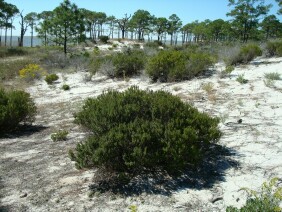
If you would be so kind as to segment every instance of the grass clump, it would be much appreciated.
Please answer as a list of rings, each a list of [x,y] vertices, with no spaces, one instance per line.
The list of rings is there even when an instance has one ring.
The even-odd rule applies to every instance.
[[[31,99],[29,94],[23,91],[13,90],[15,91],[4,91],[6,90],[0,88],[0,132],[3,133],[9,131],[15,130],[19,125],[21,123],[26,123],[30,124],[35,120],[36,108],[36,107],[32,99]]]
[[[60,130],[56,132],[52,134],[51,133],[51,137],[52,141],[56,142],[59,141],[66,141],[67,139],[68,131],[66,130]]]
[[[70,90],[70,86],[66,84],[65,83],[62,87],[62,89],[66,91],[69,90]]]
[[[265,73],[264,76],[266,79],[273,80],[281,80],[280,74],[276,72],[273,72],[269,73]]]
[[[46,83],[50,85],[51,84],[55,81],[59,79],[58,75],[56,74],[50,74],[46,76],[45,79],[45,81],[48,82]]]
[[[150,58],[147,65],[146,71],[149,76],[152,80],[154,82],[158,81],[165,82],[169,81],[170,82],[174,81],[178,81],[190,79],[201,73],[214,63],[213,57],[207,53],[195,52],[189,52],[173,50],[167,50],[165,51],[161,51],[156,55]]]
[[[195,165],[200,161],[210,144],[216,142],[220,138],[221,134],[218,128],[219,118],[211,118],[208,114],[199,112],[197,109],[181,101],[180,98],[163,91],[143,91],[138,89],[138,87],[132,87],[121,93],[113,90],[99,96],[95,99],[91,98],[86,101],[82,110],[75,115],[75,122],[90,130],[92,134],[87,140],[77,145],[75,150],[70,152],[70,156],[76,163],[76,168],[84,168],[97,167],[112,172],[135,174],[139,174],[144,171],[163,170],[170,172],[177,172],[186,169],[188,165]]]
[[[226,211],[229,212],[251,212],[255,211],[260,212],[276,212],[274,211],[280,212],[282,209],[279,205],[282,201],[282,189],[281,185],[280,188],[278,184],[279,179],[278,178],[274,178],[268,183],[266,182],[262,184],[261,191],[257,192],[246,188],[241,189],[245,191],[248,193],[248,197],[246,203],[242,208],[238,209],[234,207],[231,206],[227,207]]]
[[[236,79],[236,81],[240,83],[241,84],[245,84],[249,81],[248,80],[244,78],[244,74],[239,75]]]

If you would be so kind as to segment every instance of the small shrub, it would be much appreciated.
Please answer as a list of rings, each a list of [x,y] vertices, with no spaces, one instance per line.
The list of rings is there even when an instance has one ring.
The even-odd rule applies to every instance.
[[[251,61],[256,57],[262,55],[262,51],[260,47],[258,45],[254,44],[247,44],[249,45],[242,46],[239,53],[234,55],[230,58],[228,58],[226,59],[227,65],[248,64],[247,63]]]
[[[214,84],[210,82],[206,83],[205,82],[202,86],[202,89],[206,91],[208,93],[206,94],[211,94],[213,92]]]
[[[158,47],[162,45],[161,41],[160,43],[156,42],[146,42],[144,46],[145,47],[156,48],[160,48]]]
[[[142,51],[134,50],[127,49],[126,51],[122,53],[118,53],[112,56],[111,61],[112,59],[112,63],[115,68],[115,77],[130,77],[134,75],[138,75],[140,72],[144,67],[146,58],[144,53]]]
[[[234,66],[230,65],[228,65],[226,66],[224,71],[221,71],[220,76],[220,78],[224,78],[228,76],[230,76],[230,75],[233,71],[235,69]]]
[[[55,81],[59,79],[59,78],[57,74],[50,74],[45,77],[45,82],[46,80],[47,84],[51,84]]]
[[[79,124],[90,130],[92,133],[84,143],[79,143],[76,147],[75,151],[70,151],[70,156],[76,163],[77,168],[87,168],[94,167],[103,168],[109,171],[134,174],[137,174],[145,170],[149,171],[162,169],[170,172],[175,172],[180,171],[186,168],[188,164],[196,164],[200,161],[209,145],[217,141],[221,134],[218,128],[219,118],[211,118],[208,114],[202,113],[192,106],[181,101],[180,98],[163,91],[144,91],[140,90],[136,87],[132,87],[122,93],[113,90],[99,96],[95,99],[91,98],[86,101],[82,110],[75,115],[75,123]]]
[[[13,56],[22,56],[28,54],[28,53],[25,49],[21,48],[17,48],[11,47],[13,48],[0,47],[0,58],[8,57]]]
[[[282,41],[271,41],[269,42],[268,42],[266,46],[267,56],[271,56],[269,57],[276,56],[282,56]]]
[[[67,139],[68,131],[66,130],[60,130],[56,132],[52,134],[51,133],[51,137],[52,141],[56,142],[59,141],[66,141]]]
[[[36,107],[29,94],[23,91],[4,91],[6,90],[0,88],[0,132],[2,133],[16,129],[21,122],[30,124],[35,120],[36,108]]]
[[[106,44],[108,42],[109,38],[108,36],[100,36],[99,38],[101,42],[105,43]]]
[[[205,70],[214,63],[213,59],[210,54],[203,53],[197,52],[199,53],[190,53],[182,51],[170,50],[165,51],[161,51],[156,55],[150,58],[147,65],[146,71],[150,78],[155,82],[159,79],[161,82],[174,81],[178,81],[182,80],[191,79]]]
[[[265,73],[264,76],[266,79],[273,80],[280,80],[281,78],[279,73],[275,72],[270,72],[272,73]]]
[[[24,68],[19,71],[19,73],[20,77],[28,81],[31,81],[35,79],[40,79],[44,73],[44,72],[41,67],[37,64],[28,64],[28,65],[24,67]]]
[[[275,86],[275,81],[271,79],[266,79],[265,81],[264,79],[264,83],[267,87],[271,88],[274,88]]]
[[[66,84],[65,83],[62,87],[62,89],[66,91],[69,90],[70,90],[70,86]]]
[[[112,45],[113,48],[117,48],[119,46],[115,43],[113,44]]]
[[[281,206],[280,205],[282,201],[282,187],[278,185],[278,178],[274,178],[268,183],[263,183],[263,184],[260,191],[259,192],[251,190],[247,188],[245,188],[241,189],[245,191],[248,193],[248,197],[246,203],[242,208],[238,209],[234,207],[231,206],[227,207],[226,211],[229,212],[251,212],[255,211],[260,212],[273,212],[277,211],[278,212],[282,210]]]
[[[240,75],[236,78],[236,82],[237,81],[241,84],[245,84],[249,81],[248,80],[244,78],[244,74]]]

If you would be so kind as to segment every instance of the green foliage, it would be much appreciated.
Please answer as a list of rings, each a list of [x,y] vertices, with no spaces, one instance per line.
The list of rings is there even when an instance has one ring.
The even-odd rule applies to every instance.
[[[6,90],[0,88],[0,132],[2,133],[8,131],[10,131],[16,129],[21,122],[26,123],[30,123],[30,124],[34,121],[36,112],[36,107],[29,94],[23,91],[4,91]]]
[[[45,80],[47,83],[47,84],[51,84],[55,81],[59,79],[58,75],[56,74],[48,74],[50,75],[46,75]]]
[[[146,57],[144,53],[141,51],[128,49],[124,52],[115,54],[110,58],[115,69],[114,76],[119,78],[122,77],[129,77],[134,75],[138,75],[143,68],[144,68]]]
[[[23,69],[22,68],[19,72],[20,77],[28,81],[31,81],[35,79],[40,79],[41,77],[41,76],[45,74],[41,67],[37,64],[30,64],[26,65]]]
[[[269,56],[280,56],[278,57],[282,56],[282,41],[269,41],[271,42],[267,42],[266,49],[268,57]]]
[[[70,156],[76,163],[77,168],[88,168],[93,167],[104,168],[109,171],[125,172],[136,174],[146,170],[151,170],[162,169],[171,172],[175,172],[180,171],[186,168],[188,164],[196,165],[200,160],[205,151],[205,148],[218,140],[221,134],[217,126],[219,122],[219,118],[211,118],[208,114],[202,113],[192,106],[182,102],[180,98],[163,91],[144,91],[140,90],[136,87],[132,87],[121,93],[113,90],[98,96],[97,99],[88,99],[85,103],[82,110],[75,115],[75,123],[80,124],[92,132],[91,136],[85,141],[77,145],[75,151],[70,151]]]
[[[8,57],[13,56],[22,56],[28,54],[28,53],[25,49],[21,48],[9,48],[1,47],[0,50],[0,58]]]
[[[273,80],[281,80],[280,74],[276,72],[273,72],[269,73],[265,73],[264,76],[266,79]]]
[[[59,141],[66,141],[67,139],[68,131],[66,130],[60,130],[56,132],[52,134],[51,133],[51,137],[52,141],[56,142]]]
[[[166,51],[160,51],[157,55],[152,57],[148,62],[147,69],[146,68],[147,73],[154,82],[158,80],[162,82],[171,81],[178,81],[182,80],[191,79],[205,70],[214,63],[212,56],[206,53],[194,52],[187,53],[189,52],[170,50]]]
[[[66,84],[65,83],[62,87],[62,89],[66,91],[66,90],[70,90],[70,86]]]
[[[282,201],[282,187],[279,187],[278,182],[278,178],[274,178],[268,183],[266,182],[262,185],[260,193],[246,188],[241,189],[244,190],[248,193],[248,197],[245,206],[244,206],[240,209],[231,206],[227,207],[226,211],[229,212],[251,212],[255,211],[260,212],[276,212],[274,211],[280,212],[282,209],[279,205]]]
[[[244,46],[243,45],[240,49],[240,52],[231,57],[226,59],[227,65],[229,65],[246,64],[254,59],[255,57],[260,56],[262,55],[262,51],[260,47],[258,45],[254,44],[249,44]]]
[[[107,36],[99,36],[100,41],[104,43],[107,43],[109,39],[109,37]]]
[[[241,84],[245,84],[249,81],[246,79],[245,79],[243,74],[241,75],[240,75],[236,78],[236,82],[237,81]]]

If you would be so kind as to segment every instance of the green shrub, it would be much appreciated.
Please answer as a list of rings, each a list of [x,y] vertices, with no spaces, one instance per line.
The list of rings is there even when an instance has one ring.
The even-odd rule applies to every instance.
[[[51,133],[51,137],[52,141],[56,142],[59,141],[63,141],[67,140],[68,131],[66,130],[60,130],[56,132],[52,134]]]
[[[99,38],[101,42],[106,43],[108,42],[109,38],[108,36],[100,36]]]
[[[13,130],[17,128],[20,123],[27,123],[31,124],[34,121],[36,112],[36,107],[29,94],[23,91],[4,91],[6,90],[0,88],[0,131],[1,133]]]
[[[16,46],[16,48],[12,47],[13,48],[0,47],[0,58],[2,58],[12,56],[22,56],[28,54],[28,53],[25,49],[21,48],[17,48]]]
[[[227,59],[227,65],[248,64],[247,63],[251,61],[256,57],[262,55],[262,51],[260,47],[258,45],[254,44],[247,44],[249,45],[242,46],[239,53],[234,55],[230,58]]]
[[[140,72],[144,67],[146,58],[144,53],[142,51],[127,49],[126,51],[122,53],[118,53],[112,56],[111,60],[113,65],[115,69],[115,77],[129,77],[134,75],[138,75]]]
[[[239,209],[236,208],[231,206],[227,207],[226,211],[229,212],[260,212],[276,212],[274,211],[280,212],[282,209],[279,205],[282,201],[282,187],[278,185],[278,178],[274,178],[268,183],[264,183],[261,188],[261,192],[257,192],[246,188],[241,189],[247,191],[248,195],[248,197],[245,206]]]
[[[45,82],[46,80],[47,84],[51,84],[55,81],[59,79],[59,78],[57,74],[50,74],[45,77]]]
[[[75,123],[80,124],[92,132],[91,136],[83,143],[79,143],[76,147],[75,151],[70,151],[70,156],[76,163],[77,168],[90,167],[104,168],[109,171],[125,172],[136,174],[146,170],[157,170],[162,169],[167,171],[176,172],[187,168],[188,164],[197,164],[210,144],[216,142],[219,138],[221,134],[218,128],[219,118],[212,118],[207,114],[199,112],[197,109],[181,101],[180,98],[163,91],[144,91],[140,90],[136,87],[132,87],[124,92],[110,91],[99,96],[95,99],[91,98],[87,99],[82,110],[75,115]]]
[[[66,90],[70,90],[70,86],[66,84],[65,83],[62,87],[62,89],[66,91]]]
[[[271,57],[274,56],[282,56],[282,41],[271,41],[267,43],[266,47],[267,55]]]
[[[146,71],[149,76],[154,82],[158,80],[162,82],[171,81],[178,81],[182,80],[191,79],[205,70],[214,63],[213,58],[209,54],[197,52],[197,53],[188,52],[172,50],[166,51],[160,51],[157,55],[152,57],[148,62],[147,66]]]

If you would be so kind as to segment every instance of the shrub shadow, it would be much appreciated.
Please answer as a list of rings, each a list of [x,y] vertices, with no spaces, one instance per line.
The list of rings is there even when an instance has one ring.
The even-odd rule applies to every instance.
[[[4,135],[0,135],[0,138],[16,138],[25,136],[29,136],[35,133],[41,132],[42,131],[48,128],[48,127],[40,125],[20,125],[17,129],[12,132],[8,132],[3,134]]]
[[[212,188],[215,183],[225,180],[225,171],[230,168],[239,168],[239,163],[231,157],[237,154],[234,150],[216,144],[212,144],[206,154],[205,158],[200,165],[195,168],[190,167],[180,175],[174,176],[163,172],[144,174],[135,177],[128,182],[119,180],[115,177],[109,178],[98,171],[94,179],[94,183],[89,186],[92,193],[98,192],[99,193],[104,193],[108,192],[125,196],[139,195],[143,193],[152,194],[159,194],[167,196],[178,190],[191,188],[196,189],[205,189]]]

